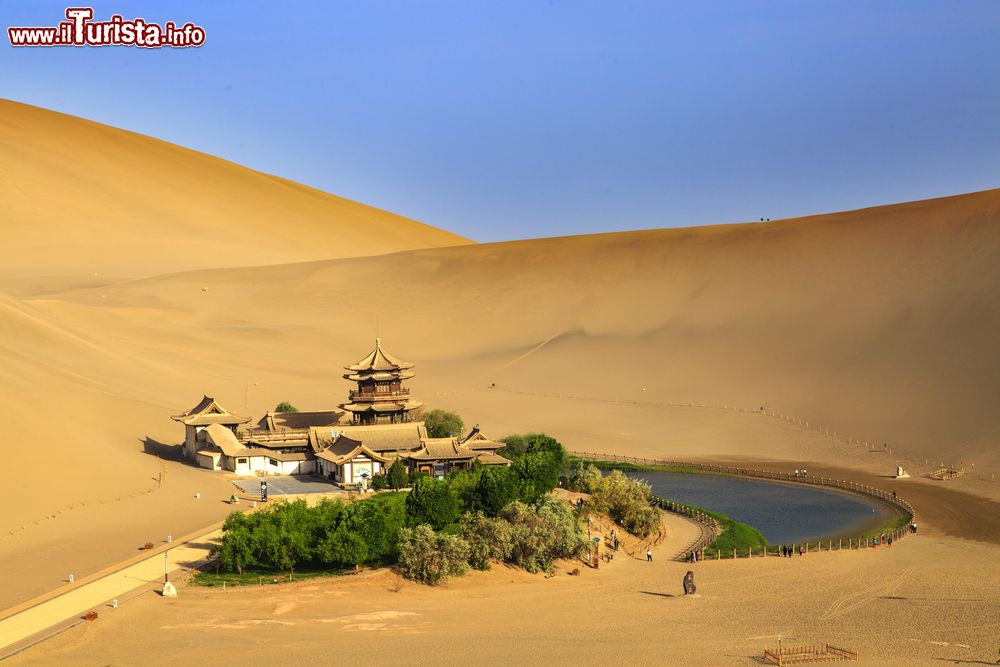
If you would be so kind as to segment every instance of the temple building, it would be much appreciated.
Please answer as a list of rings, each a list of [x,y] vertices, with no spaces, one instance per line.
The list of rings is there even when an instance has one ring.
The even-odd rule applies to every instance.
[[[398,360],[382,350],[380,338],[376,338],[375,348],[361,361],[345,368],[344,378],[357,384],[357,389],[351,389],[341,411],[295,412],[268,412],[255,424],[249,427],[250,418],[231,413],[207,395],[197,406],[172,418],[186,425],[183,454],[203,467],[228,471],[240,476],[257,475],[315,474],[340,486],[351,486],[384,472],[398,458],[408,469],[440,478],[455,470],[469,469],[474,465],[509,465],[510,461],[496,453],[505,444],[490,440],[476,426],[464,437],[430,438],[423,422],[415,419],[414,413],[423,403],[412,399],[403,381],[412,378],[414,364]]]
[[[181,414],[172,416],[172,419],[185,425],[184,455],[191,459],[195,458],[201,432],[209,426],[215,424],[221,425],[235,434],[239,426],[250,421],[250,417],[243,417],[230,412],[223,407],[213,398],[206,395],[196,406]]]
[[[403,387],[403,381],[414,377],[413,368],[414,364],[398,360],[382,350],[380,338],[376,338],[375,348],[365,357],[355,364],[344,367],[348,372],[342,377],[357,384],[357,388],[349,391],[349,402],[339,406],[352,414],[352,422],[359,425],[404,423],[412,421],[411,413],[423,404],[411,399],[409,389]]]

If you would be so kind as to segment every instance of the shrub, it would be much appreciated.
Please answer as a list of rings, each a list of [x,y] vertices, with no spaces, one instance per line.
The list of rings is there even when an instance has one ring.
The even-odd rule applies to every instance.
[[[427,524],[438,531],[458,519],[461,513],[461,509],[456,495],[446,481],[433,479],[425,476],[417,479],[406,499],[406,524],[411,527]]]
[[[387,473],[387,478],[388,486],[397,491],[406,486],[409,480],[407,471],[401,459],[397,458],[390,466]]]
[[[512,546],[512,528],[510,523],[505,520],[497,518],[489,518],[480,511],[466,513],[461,519],[459,525],[459,536],[470,546],[469,563],[474,569],[489,570],[492,562],[504,561],[510,557]]]
[[[389,483],[388,479],[386,474],[377,474],[371,477],[371,486],[373,490],[381,490],[386,489]]]
[[[452,535],[436,535],[429,525],[424,524],[413,528],[405,528],[401,533],[399,543],[399,567],[406,578],[429,585],[437,585],[449,577],[463,575],[468,567],[469,546],[462,538]]]
[[[408,485],[412,487],[415,484],[416,480],[422,477],[429,477],[428,473],[414,469],[408,472],[407,479]]]
[[[608,512],[611,517],[628,532],[641,537],[646,537],[654,531],[659,524],[659,516],[656,509],[650,506],[651,492],[649,484],[644,481],[628,477],[619,470],[615,470],[602,479],[599,487],[593,494],[592,503],[595,509]]]
[[[424,422],[429,437],[436,438],[442,438],[452,436],[461,436],[464,431],[464,423],[459,415],[455,413],[439,409],[435,409],[427,413],[424,417]]]
[[[568,488],[575,491],[592,494],[599,490],[603,479],[603,474],[595,465],[591,464],[584,465],[582,462],[577,462],[570,474],[567,483]]]
[[[295,413],[300,412],[294,405],[287,401],[282,401],[276,406],[274,411],[280,413]]]
[[[570,507],[564,502],[552,496],[545,496],[533,507],[518,501],[512,503],[501,511],[500,517],[510,523],[512,532],[510,561],[531,572],[550,571],[554,559],[577,556],[588,549],[589,545]]]

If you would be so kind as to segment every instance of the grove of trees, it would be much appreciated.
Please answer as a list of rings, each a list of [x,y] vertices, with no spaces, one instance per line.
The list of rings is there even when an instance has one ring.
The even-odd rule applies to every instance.
[[[441,480],[422,474],[408,474],[398,459],[379,480],[379,484],[398,490],[410,484],[410,492],[381,494],[351,503],[325,499],[310,509],[304,501],[279,502],[250,514],[234,513],[225,521],[222,543],[214,549],[220,567],[229,572],[291,570],[309,568],[338,568],[396,563],[407,578],[434,585],[469,568],[488,569],[494,562],[511,562],[532,572],[550,570],[555,559],[579,555],[589,549],[576,513],[569,504],[552,495],[565,465],[566,453],[558,441],[542,433],[505,438],[504,455],[513,461],[510,467],[474,465],[471,470],[456,472]],[[623,476],[605,478],[588,470],[585,474],[575,471],[570,480],[588,478],[598,500],[631,531],[630,525],[641,530],[647,522],[637,504],[642,497],[642,488]]]

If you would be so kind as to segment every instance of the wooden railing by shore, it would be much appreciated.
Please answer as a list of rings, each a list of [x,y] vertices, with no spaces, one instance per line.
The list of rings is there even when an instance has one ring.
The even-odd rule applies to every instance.
[[[910,533],[909,524],[916,522],[916,513],[910,503],[890,492],[866,485],[844,480],[761,469],[618,455],[606,453],[568,451],[568,456],[584,461],[634,464],[638,466],[654,466],[691,469],[709,473],[802,484],[832,488],[869,497],[890,506],[901,516],[910,516],[907,524],[886,533],[880,537],[897,541]],[[687,516],[702,525],[713,530],[704,531],[697,541],[684,553],[678,555],[677,559],[684,560],[695,550],[704,557],[715,558],[732,558],[773,555],[780,555],[780,546],[772,546],[771,551],[761,548],[759,554],[749,547],[747,553],[734,551],[730,553],[705,553],[704,551],[722,530],[714,518],[686,505],[654,496],[655,503],[662,509]],[[843,545],[844,540],[823,540],[801,545],[805,553],[828,550],[865,548],[883,543],[881,538],[873,545],[867,536],[847,539],[848,545]]]
[[[834,646],[827,643],[820,645],[805,645],[786,647],[780,647],[776,649],[765,648],[763,660],[765,664],[782,665],[812,662],[849,661],[859,661],[859,653],[853,650]]]

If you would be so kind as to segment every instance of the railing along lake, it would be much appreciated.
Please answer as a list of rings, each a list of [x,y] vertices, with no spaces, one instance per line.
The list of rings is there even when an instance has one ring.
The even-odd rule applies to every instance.
[[[909,518],[907,524],[882,535],[896,542],[910,532],[909,524],[915,525],[916,514],[911,504],[890,492],[867,485],[844,480],[791,473],[785,473],[761,469],[646,458],[603,453],[568,451],[567,456],[596,463],[604,462],[692,469],[710,473],[810,485],[837,489],[869,497],[889,505]],[[700,537],[686,552],[679,555],[676,560],[684,560],[692,552],[698,552],[700,556],[721,532],[721,527],[715,519],[693,507],[654,496],[654,502],[662,509],[687,516],[705,527]],[[805,553],[822,551],[825,545],[828,551],[874,547],[883,543],[880,539],[873,544],[868,537],[848,538],[848,545],[844,545],[842,538],[835,543],[831,540],[819,540],[814,543],[806,542],[802,546]],[[746,552],[706,553],[707,557],[728,558],[780,555],[780,546],[772,546],[773,552],[761,546],[756,554],[751,546]]]

